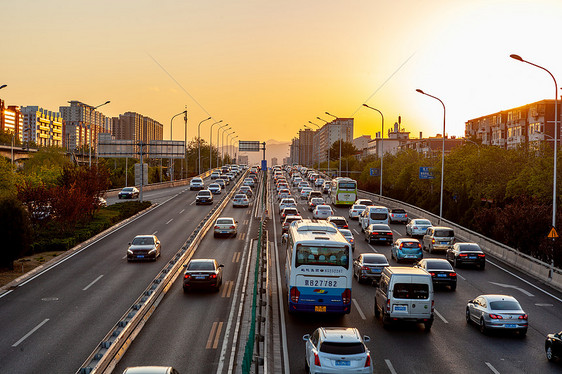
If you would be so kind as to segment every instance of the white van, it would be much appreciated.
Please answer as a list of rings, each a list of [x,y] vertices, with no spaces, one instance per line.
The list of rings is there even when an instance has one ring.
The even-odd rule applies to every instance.
[[[372,224],[389,224],[389,208],[382,206],[367,206],[367,208],[363,211],[359,217],[359,223],[361,226],[361,231],[367,230],[365,229]]]
[[[434,300],[433,285],[431,275],[423,269],[407,267],[390,266],[384,268],[375,295],[374,310],[375,318],[382,316],[382,321],[385,326],[393,322],[408,322],[423,323],[425,327],[425,331],[429,332],[433,323],[434,317]]]

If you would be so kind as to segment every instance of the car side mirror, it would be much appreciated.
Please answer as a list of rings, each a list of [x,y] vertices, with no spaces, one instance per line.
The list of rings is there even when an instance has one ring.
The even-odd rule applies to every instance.
[[[183,267],[184,268],[186,269],[187,268],[187,264],[184,264]]]
[[[364,342],[370,342],[370,337],[368,336],[364,336],[363,338]]]
[[[307,334],[303,335],[303,341],[307,341],[310,340],[310,334]]]
[[[131,242],[129,242],[128,245],[131,246]]]
[[[219,267],[224,267],[224,265],[222,264],[220,264]]]

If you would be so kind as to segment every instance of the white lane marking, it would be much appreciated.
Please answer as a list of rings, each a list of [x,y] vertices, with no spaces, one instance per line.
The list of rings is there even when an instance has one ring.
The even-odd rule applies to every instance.
[[[84,288],[83,287],[83,291],[86,291],[87,290],[94,284],[104,276],[103,274],[99,276]]]
[[[500,374],[500,372],[493,367],[492,364],[488,363],[490,362],[485,362],[485,363],[494,374]]]
[[[355,298],[352,298],[352,300],[358,312],[363,320],[366,320],[366,318],[360,307]]]
[[[531,293],[521,288],[517,287],[513,285],[498,283],[489,281],[489,283],[502,287],[506,288],[510,288],[515,289],[521,292],[530,297],[534,297],[535,296]]]
[[[435,308],[434,310],[435,314],[446,324],[448,324],[448,322]]]
[[[357,233],[359,235],[361,234],[356,230],[358,229],[354,229],[352,230],[356,232],[354,233]]]
[[[553,305],[554,304],[542,303],[535,303],[535,306],[544,307],[552,307]]]
[[[127,257],[127,255],[126,255],[122,257],[122,259],[126,259]]]
[[[155,231],[152,235],[156,235],[158,232],[159,231]]]
[[[42,326],[49,321],[49,319],[45,319],[29,332],[19,340],[11,346],[14,347],[16,347],[22,342],[26,339]]]
[[[385,359],[385,362],[388,368],[392,374],[397,374],[397,373],[392,364],[390,360],[389,359]]]
[[[166,226],[167,225],[172,221],[173,221],[173,218],[171,219],[170,220],[166,222]]]
[[[373,252],[378,253],[378,251],[370,244],[367,245],[370,247]]]
[[[179,213],[180,214],[182,214],[185,210],[186,209],[182,209]]]
[[[392,231],[398,235],[403,235],[401,233],[396,230],[390,230]]]
[[[196,201],[192,201],[189,205],[193,205],[195,202]]]
[[[559,298],[545,290],[544,290],[537,286],[524,279],[502,267],[489,260],[487,260],[487,262],[509,274],[522,281],[551,297],[560,302],[562,302],[562,299]]]
[[[465,278],[457,272],[456,271],[457,277],[458,277],[462,279],[462,280],[466,280],[466,278]]]

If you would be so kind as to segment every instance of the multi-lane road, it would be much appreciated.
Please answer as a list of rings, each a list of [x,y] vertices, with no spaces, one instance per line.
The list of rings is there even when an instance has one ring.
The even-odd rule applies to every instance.
[[[287,313],[286,289],[283,284],[285,326],[290,373],[304,372],[304,344],[302,336],[321,326],[342,326],[358,328],[361,334],[370,336],[371,340],[368,344],[374,363],[374,372],[392,373],[559,373],[562,369],[560,364],[548,363],[544,351],[544,342],[546,334],[562,330],[562,294],[538,283],[533,279],[489,257],[487,268],[483,271],[471,268],[458,268],[458,286],[455,292],[438,288],[435,293],[435,321],[430,333],[425,333],[422,325],[401,325],[384,329],[380,320],[374,318],[374,287],[354,281],[352,289],[352,312],[344,316],[295,315]],[[488,293],[509,294],[517,298],[529,316],[529,327],[527,335],[524,339],[502,334],[487,336],[481,334],[476,326],[468,325],[465,320],[465,310],[467,301],[479,295]],[[348,219],[348,208],[334,208],[336,214],[347,218],[355,239],[354,257],[362,253],[376,252],[386,255],[391,265],[399,265],[390,256],[390,246],[367,244],[357,222]],[[395,238],[406,236],[404,224],[390,224]],[[285,263],[285,249],[277,239],[275,247],[280,265]],[[299,210],[304,218],[312,218],[303,199],[299,201]],[[278,219],[273,219],[275,235],[279,238],[281,230]],[[444,255],[429,254],[425,252],[424,257],[444,257]]]

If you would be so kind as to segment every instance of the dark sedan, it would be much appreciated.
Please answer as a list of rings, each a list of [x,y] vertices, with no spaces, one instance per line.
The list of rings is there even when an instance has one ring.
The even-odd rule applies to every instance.
[[[127,252],[127,261],[140,260],[156,260],[160,255],[161,249],[161,245],[159,239],[154,235],[137,235],[129,245]]]
[[[457,274],[448,261],[444,259],[429,258],[420,260],[414,267],[423,269],[427,271],[431,275],[434,286],[449,286],[452,292],[456,290],[457,282]]]
[[[138,198],[139,196],[139,190],[135,187],[124,187],[118,194],[118,198],[121,199],[131,199]]]
[[[393,243],[393,235],[391,230],[389,226],[384,224],[373,224],[369,225],[365,231],[365,240],[370,243],[377,242],[383,242],[389,245]]]
[[[562,331],[554,334],[548,334],[545,343],[545,350],[546,356],[549,361],[555,361],[558,359],[562,358]]]
[[[222,283],[222,269],[224,265],[219,265],[215,259],[191,259],[187,265],[184,265],[185,269],[183,287],[184,292],[187,292],[192,289],[197,288],[211,288],[217,291],[219,290]]]
[[[462,265],[471,265],[478,266],[478,268],[482,270],[485,268],[486,258],[484,253],[477,243],[455,243],[452,248],[447,249],[446,258],[455,267]]]
[[[359,255],[355,260],[354,258],[353,267],[354,275],[357,279],[359,283],[368,282],[378,283],[381,277],[382,272],[385,267],[389,266],[389,263],[386,257],[383,254],[368,253]]]

